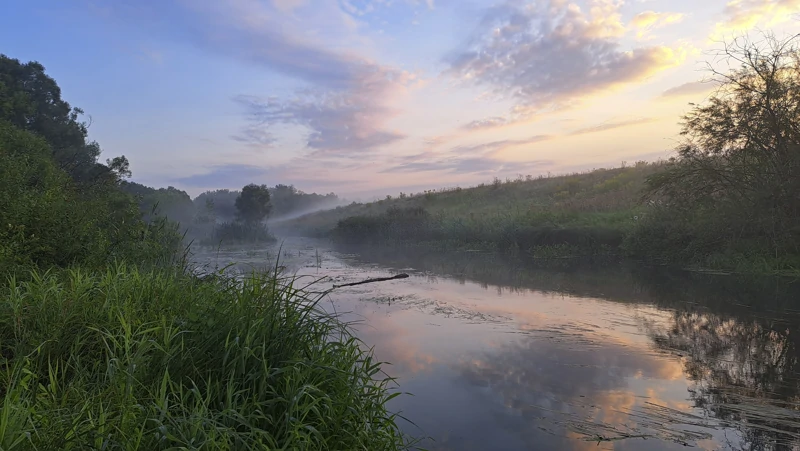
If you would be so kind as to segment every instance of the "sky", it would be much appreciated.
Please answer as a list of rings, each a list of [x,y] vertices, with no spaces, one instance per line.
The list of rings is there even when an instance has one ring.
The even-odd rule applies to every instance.
[[[0,0],[0,53],[25,61],[38,60],[60,85],[64,99],[85,110],[91,139],[99,142],[106,158],[124,154],[130,160],[134,181],[157,187],[174,186],[195,195],[212,188],[240,189],[244,184],[292,184],[306,192],[335,193],[356,199],[452,186],[467,186],[520,175],[559,174],[669,157],[680,138],[680,117],[711,94],[715,85],[708,82],[707,63],[723,64],[714,54],[725,40],[769,29],[780,37],[800,31],[800,0],[211,0]]]

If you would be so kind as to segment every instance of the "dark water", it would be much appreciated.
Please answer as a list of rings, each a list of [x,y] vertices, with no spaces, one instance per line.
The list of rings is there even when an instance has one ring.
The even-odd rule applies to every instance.
[[[561,261],[536,264],[478,252],[444,253],[434,250],[334,250],[320,241],[298,240],[282,243],[281,262],[289,272],[325,278],[319,287],[406,272],[411,278],[339,289],[331,297],[331,307],[358,321],[357,332],[379,358],[392,363],[385,370],[398,380],[401,391],[413,394],[396,398],[391,406],[415,424],[403,424],[408,434],[428,438],[420,445],[432,450],[558,450],[605,449],[632,450],[708,449],[743,450],[800,449],[800,380],[798,376],[800,348],[800,300],[798,287],[784,280],[705,275],[609,263]],[[280,251],[273,247],[265,249],[230,249],[196,254],[198,263],[223,265],[229,262],[258,269],[273,264]]]

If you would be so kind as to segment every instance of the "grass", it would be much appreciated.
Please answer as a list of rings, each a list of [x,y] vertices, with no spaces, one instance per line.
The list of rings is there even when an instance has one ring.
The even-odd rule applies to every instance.
[[[490,250],[518,253],[540,259],[599,257],[624,257],[647,262],[700,270],[721,270],[740,273],[796,275],[800,272],[800,260],[794,251],[777,247],[755,224],[715,211],[704,213],[701,209],[690,214],[669,204],[662,196],[647,195],[647,181],[652,175],[663,173],[668,162],[639,162],[634,165],[552,177],[520,177],[467,188],[457,187],[396,196],[369,203],[358,203],[271,224],[278,234],[329,237],[346,244],[399,245],[419,244],[449,250]]]
[[[233,279],[221,273],[201,279],[173,270],[140,270],[120,263],[101,273],[79,270],[34,271],[26,281],[9,280],[0,290],[4,302],[0,308],[0,450],[98,449],[109,450],[231,450],[266,449],[395,450],[409,445],[384,405],[394,396],[391,379],[382,376],[381,367],[341,321],[317,307],[321,296],[310,297],[294,285],[294,279],[281,279],[277,273]]]
[[[624,239],[648,213],[648,208],[642,204],[642,193],[648,176],[659,171],[663,164],[641,162],[634,165],[555,177],[525,178],[483,184],[470,188],[454,188],[408,195],[404,194],[375,202],[356,204],[316,213],[270,225],[279,233],[331,237],[340,242],[367,244],[407,244],[413,242],[451,249],[477,249],[521,252],[537,258],[562,258],[621,254]]]
[[[483,230],[490,239],[500,231],[519,224],[555,225],[566,227],[602,227],[623,228],[632,226],[634,216],[640,216],[646,212],[641,206],[642,191],[647,177],[657,172],[663,164],[639,162],[635,165],[552,177],[520,177],[467,188],[455,187],[409,194],[401,193],[397,196],[372,202],[352,204],[310,214],[290,220],[271,223],[272,229],[281,234],[300,234],[308,236],[327,236],[341,219],[359,216],[378,216],[394,208],[422,208],[450,228],[464,227]]]
[[[623,239],[648,212],[642,204],[642,190],[648,177],[660,169],[661,164],[640,162],[633,166],[599,170],[554,177],[520,177],[462,189],[458,187],[407,195],[403,194],[374,202],[350,205],[272,224],[272,228],[282,234],[298,234],[314,236],[331,236],[337,240],[382,243],[415,241],[450,248],[472,248],[521,251],[539,257],[581,256],[618,253]]]

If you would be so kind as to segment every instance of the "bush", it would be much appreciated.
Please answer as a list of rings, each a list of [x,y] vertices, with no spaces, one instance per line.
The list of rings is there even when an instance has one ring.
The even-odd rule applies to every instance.
[[[148,225],[141,221],[137,206],[131,197],[115,189],[87,190],[78,191],[67,173],[56,166],[47,143],[42,139],[30,133],[0,122],[0,270],[21,266],[37,265],[43,267],[77,264],[99,267],[118,258],[128,258],[132,261],[144,262],[166,258],[170,260],[180,251],[180,238],[175,227],[161,221]]]
[[[405,240],[413,238],[422,239],[430,236],[432,224],[430,216],[426,210],[420,207],[408,207],[404,208],[392,207],[382,214],[375,216],[362,215],[349,217],[339,221],[331,234],[334,239],[340,242],[355,244],[372,242]]]
[[[213,245],[222,243],[226,244],[239,243],[266,243],[275,242],[276,238],[271,234],[265,225],[261,224],[248,224],[237,222],[225,222],[215,226],[210,238],[202,239],[201,244]]]

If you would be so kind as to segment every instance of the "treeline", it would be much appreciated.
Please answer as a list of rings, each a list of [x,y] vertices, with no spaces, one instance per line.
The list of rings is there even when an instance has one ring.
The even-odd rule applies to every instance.
[[[448,247],[484,247],[521,251],[541,258],[579,256],[612,255],[668,264],[751,272],[800,272],[800,50],[797,36],[782,41],[768,34],[760,41],[740,39],[728,44],[721,53],[734,68],[726,72],[712,71],[714,92],[704,104],[695,106],[683,119],[682,139],[675,157],[664,162],[551,178],[506,180],[465,190],[457,189],[391,199],[371,204],[343,207],[336,212],[305,217],[296,223],[328,230],[337,241],[366,243],[426,241]],[[338,223],[330,223],[338,214]]]
[[[146,221],[152,221],[160,217],[178,223],[189,239],[208,244],[217,244],[221,242],[264,241],[273,241],[265,226],[255,228],[254,224],[245,227],[238,219],[240,214],[236,206],[236,201],[243,194],[241,190],[221,189],[203,192],[193,200],[186,192],[170,186],[166,188],[153,188],[134,182],[125,180],[121,182],[121,189],[135,198]],[[263,218],[283,218],[293,215],[301,215],[312,211],[335,207],[341,203],[339,197],[333,193],[322,195],[314,193],[309,194],[299,190],[291,185],[278,185],[267,188],[270,208],[267,216]]]
[[[196,215],[187,194],[173,188],[156,190],[124,180],[131,175],[124,155],[100,162],[100,145],[89,140],[87,126],[79,120],[82,112],[62,99],[59,87],[38,62],[24,63],[0,54],[0,450],[41,450],[296,449],[301,450],[406,449],[407,441],[386,409],[391,380],[381,378],[380,366],[337,318],[316,307],[320,297],[310,297],[279,274],[228,275],[215,268],[194,268],[187,264],[178,225],[153,211],[155,203],[168,208],[172,218],[193,220]],[[233,234],[259,230],[272,207],[267,186],[246,185],[234,201]]]
[[[271,216],[277,219],[295,214],[300,214],[323,209],[334,208],[342,202],[335,193],[331,193],[323,195],[315,193],[306,193],[290,185],[279,184],[268,188],[272,205]],[[235,201],[241,192],[236,190],[219,189],[203,192],[193,200],[194,207],[198,215],[210,216],[219,221],[232,221],[236,216]]]

